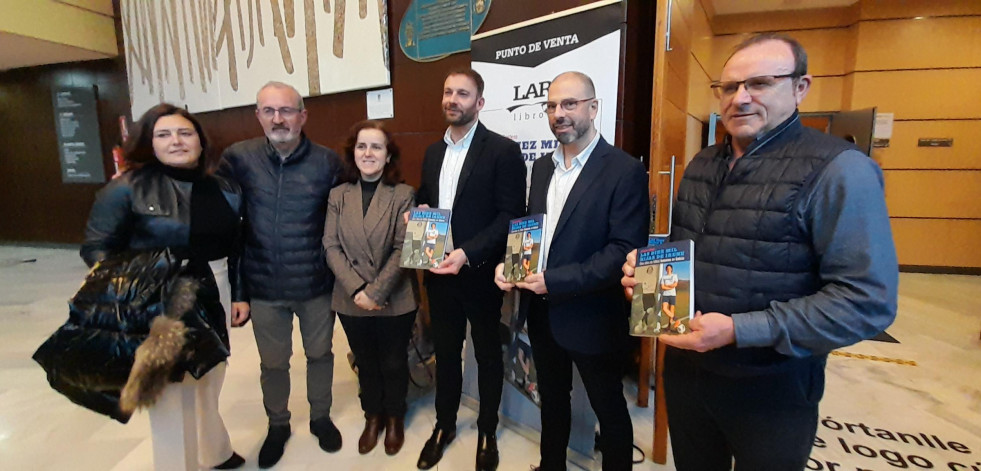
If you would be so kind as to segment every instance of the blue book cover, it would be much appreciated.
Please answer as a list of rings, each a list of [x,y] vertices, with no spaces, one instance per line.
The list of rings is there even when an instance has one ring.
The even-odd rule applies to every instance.
[[[403,244],[401,261],[400,266],[404,268],[421,269],[437,268],[445,256],[446,242],[450,230],[451,210],[415,207],[410,209],[409,219]]]
[[[546,214],[536,214],[521,218],[510,220],[504,263],[504,274],[507,281],[512,283],[524,280],[525,277],[535,273],[540,273],[543,269],[543,253],[541,249],[545,228]]]
[[[682,240],[638,249],[635,276],[637,281],[631,302],[630,333],[636,336],[654,337],[665,334],[681,334],[689,331],[688,323],[694,314],[693,292],[694,286],[693,266],[694,252],[694,244],[692,240]]]

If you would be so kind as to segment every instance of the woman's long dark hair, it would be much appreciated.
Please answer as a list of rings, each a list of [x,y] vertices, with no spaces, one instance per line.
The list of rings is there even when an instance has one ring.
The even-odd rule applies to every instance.
[[[130,137],[124,149],[124,165],[126,170],[135,170],[149,164],[161,163],[154,154],[153,145],[153,131],[157,121],[164,116],[178,115],[190,121],[198,134],[201,146],[201,154],[198,161],[198,166],[207,174],[213,174],[217,169],[220,162],[220,155],[209,152],[208,139],[199,121],[190,113],[184,109],[168,103],[161,103],[147,110],[139,120],[133,125]]]
[[[366,120],[357,123],[352,127],[343,149],[343,156],[344,168],[340,176],[340,181],[350,183],[357,182],[360,178],[360,172],[357,167],[354,158],[354,152],[358,136],[361,131],[367,129],[374,129],[382,132],[386,140],[386,148],[388,155],[388,162],[385,164],[381,181],[388,185],[394,186],[402,181],[400,170],[400,151],[391,134],[384,126],[382,122],[374,120]]]

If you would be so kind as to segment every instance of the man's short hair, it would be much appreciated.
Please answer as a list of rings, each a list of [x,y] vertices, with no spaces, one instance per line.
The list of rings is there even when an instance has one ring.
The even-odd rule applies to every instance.
[[[454,75],[463,75],[471,79],[476,84],[477,90],[477,98],[481,97],[484,90],[484,81],[481,75],[476,71],[471,68],[461,68],[459,69],[455,69],[449,72],[446,77],[447,78]]]
[[[269,88],[286,89],[291,90],[295,93],[298,98],[296,106],[297,110],[303,110],[304,106],[303,97],[297,89],[291,85],[283,82],[277,81],[269,81],[259,89],[256,95],[256,102],[258,107],[259,95],[263,90]]]
[[[807,54],[802,45],[795,39],[785,34],[777,33],[761,33],[752,36],[744,40],[735,47],[726,62],[737,53],[742,50],[761,43],[769,41],[780,41],[785,43],[791,48],[794,58],[794,67],[793,74],[798,77],[806,75],[808,66]]]

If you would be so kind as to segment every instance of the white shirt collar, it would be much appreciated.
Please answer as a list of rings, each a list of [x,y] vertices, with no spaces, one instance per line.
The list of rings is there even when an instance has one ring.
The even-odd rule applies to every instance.
[[[451,136],[451,127],[448,127],[444,134],[444,141],[448,147],[458,146],[457,147],[469,148],[479,121],[475,119],[471,125],[470,129],[468,131],[460,141],[454,143]]]
[[[594,137],[590,142],[579,154],[572,158],[572,167],[576,166],[578,162],[579,167],[584,167],[589,157],[597,145],[601,135],[598,130],[597,131]],[[560,145],[553,153],[552,157],[556,168],[564,170],[570,170],[565,167],[565,158],[562,145]]]

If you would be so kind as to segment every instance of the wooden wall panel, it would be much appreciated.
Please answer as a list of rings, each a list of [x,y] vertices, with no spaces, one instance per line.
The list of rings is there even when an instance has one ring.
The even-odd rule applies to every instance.
[[[981,170],[981,126],[981,120],[969,121],[894,121],[893,132],[889,148],[873,148],[873,156],[884,169],[968,169]],[[919,138],[954,138],[953,147],[916,147]]]
[[[981,219],[981,171],[947,171],[925,170],[916,171],[896,170],[884,170],[886,201],[891,217],[942,218],[966,218]]]
[[[846,68],[854,50],[852,37],[854,29],[846,27],[838,28],[796,31],[792,30],[780,31],[798,40],[808,53],[808,71],[811,75],[820,76],[838,76],[846,74],[851,70]],[[707,66],[708,73],[714,78],[719,77],[725,62],[731,54],[735,46],[752,35],[752,33],[716,36],[712,48],[713,53],[711,62]]]
[[[678,77],[686,81],[688,76],[689,60],[691,53],[691,42],[692,38],[690,28],[683,12],[684,6],[682,2],[671,2],[672,11],[671,18],[671,31],[670,42],[671,50],[663,53],[668,67],[674,69]],[[686,93],[682,91],[681,93],[674,92],[666,96],[684,109],[687,101]]]
[[[718,110],[718,102],[710,88],[711,80],[701,67],[695,57],[691,55],[690,59],[687,95],[687,104],[686,109],[688,113],[702,121],[707,121],[711,112]]]
[[[801,112],[815,112],[838,111],[842,109],[842,93],[844,78],[839,76],[832,77],[815,77],[812,83],[811,88],[799,108]]]
[[[981,267],[981,250],[978,250],[978,234],[981,234],[981,220],[925,219],[892,218],[891,224],[900,265],[907,265],[949,267],[965,267],[976,268]]]
[[[687,110],[688,106],[689,84],[689,62],[683,58],[677,58],[679,62],[684,60],[686,66],[681,70],[675,66],[675,63],[669,62],[666,67],[666,75],[664,78],[664,88],[666,96],[666,101],[683,110]]]
[[[966,119],[981,118],[981,69],[949,69],[944,70],[891,71],[887,72],[856,72],[850,105],[853,110],[877,105],[880,112],[894,112],[896,119]]]
[[[981,67],[981,16],[912,19],[862,22],[858,25],[858,37],[855,70],[881,70],[965,67]]]
[[[685,167],[701,149],[705,147],[705,142],[702,136],[705,125],[702,121],[690,115],[686,119],[686,143],[683,158],[679,156],[679,163],[683,162]]]
[[[697,1],[695,5],[690,25],[691,29],[691,53],[694,58],[708,74],[710,70],[710,65],[713,60],[713,49],[715,46],[715,36],[713,35],[709,21],[709,15],[705,10],[702,1]]]
[[[712,79],[707,72],[705,65],[712,59],[713,36],[708,21],[708,17],[700,1],[695,1],[693,5],[694,9],[691,20],[691,53],[689,59],[689,72],[687,105],[686,109],[688,114],[706,123],[711,112],[717,109],[717,102],[709,88]]]
[[[845,27],[854,24],[858,16],[857,3],[851,7],[816,8],[814,9],[773,11],[762,14],[756,12],[739,14],[717,15],[711,20],[712,30],[716,35],[747,33],[771,31],[803,30],[824,28]]]
[[[828,29],[797,31],[786,31],[786,33],[798,40],[808,53],[808,73],[817,76],[841,76],[851,71],[846,67],[854,49],[852,28],[836,28]]]
[[[664,108],[665,126],[664,133],[662,136],[662,140],[664,147],[665,162],[670,162],[670,155],[676,155],[676,163],[680,165],[684,162],[686,146],[686,132],[688,128],[688,116],[686,112],[670,103]],[[668,170],[671,168],[666,166],[659,170]]]
[[[981,2],[974,0],[861,0],[855,4],[860,7],[859,15],[862,20],[876,19],[926,17],[972,15],[981,15]]]

